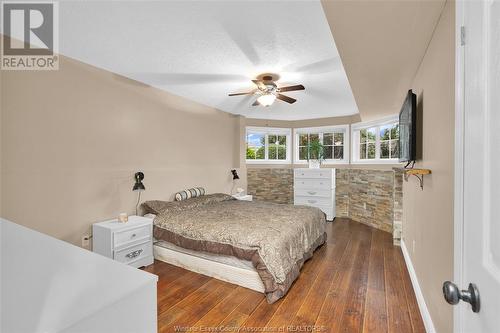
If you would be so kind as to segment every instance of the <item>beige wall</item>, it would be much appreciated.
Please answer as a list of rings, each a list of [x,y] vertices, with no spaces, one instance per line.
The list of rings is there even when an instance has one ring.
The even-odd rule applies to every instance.
[[[135,209],[136,193],[132,192],[133,174],[138,170],[144,171],[147,190],[143,193],[143,199],[171,199],[174,192],[190,186],[203,186],[210,192],[229,192],[233,184],[229,169],[239,166],[240,158],[238,138],[241,133],[240,118],[158,90],[61,56],[60,70],[47,72],[1,72],[1,177],[3,181],[1,188],[2,217],[79,245],[83,234],[89,231],[91,223],[116,217],[119,212],[133,213]]]
[[[412,87],[418,96],[419,120],[420,129],[419,133],[422,158],[417,162],[416,167],[432,169],[432,175],[425,177],[424,190],[420,189],[416,180],[412,179],[403,185],[404,196],[403,211],[403,238],[408,250],[433,321],[437,331],[441,333],[452,332],[452,307],[444,301],[441,290],[442,282],[453,279],[453,221],[454,133],[454,64],[455,51],[454,42],[455,20],[454,11],[455,5],[453,1],[448,1],[436,29],[426,54],[413,82]]]

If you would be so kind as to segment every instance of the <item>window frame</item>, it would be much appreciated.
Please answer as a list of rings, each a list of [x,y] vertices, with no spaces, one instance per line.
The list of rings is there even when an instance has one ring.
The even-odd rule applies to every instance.
[[[352,155],[351,164],[399,164],[399,158],[381,159],[380,156],[381,146],[380,133],[380,129],[382,126],[394,124],[396,123],[399,124],[399,115],[392,116],[377,120],[366,122],[355,123],[351,125],[351,135],[353,142],[351,146],[351,153]],[[376,127],[375,154],[375,159],[359,159],[360,134],[360,130],[371,128]]]
[[[291,164],[291,147],[292,143],[291,138],[291,128],[265,127],[246,126],[245,135],[245,158],[246,164]],[[263,134],[265,137],[265,159],[246,159],[246,155],[247,139],[249,134]],[[269,142],[268,135],[277,135],[286,136],[286,159],[269,159]]]
[[[309,162],[306,160],[299,160],[299,134],[318,134],[320,138],[321,142],[323,142],[323,133],[343,133],[344,135],[343,151],[344,153],[343,159],[326,159],[321,162],[325,165],[342,164],[349,164],[350,144],[350,135],[349,126],[347,123],[346,125],[324,126],[317,127],[299,128],[294,128],[294,164],[306,164]]]

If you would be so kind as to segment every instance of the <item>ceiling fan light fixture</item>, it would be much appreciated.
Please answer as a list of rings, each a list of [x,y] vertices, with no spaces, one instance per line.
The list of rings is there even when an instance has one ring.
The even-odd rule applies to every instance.
[[[275,95],[271,93],[266,93],[268,94],[264,94],[257,99],[258,103],[264,106],[269,106],[273,104],[276,99],[276,95]]]

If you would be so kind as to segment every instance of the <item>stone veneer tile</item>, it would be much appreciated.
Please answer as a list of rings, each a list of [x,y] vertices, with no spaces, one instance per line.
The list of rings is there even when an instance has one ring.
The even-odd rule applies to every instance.
[[[393,232],[393,221],[401,222],[402,214],[402,177],[397,177],[397,171],[389,170],[351,169],[336,169],[336,217],[348,217],[354,220],[388,232]],[[262,200],[279,203],[293,203],[293,169],[287,168],[247,168],[248,193],[253,195],[256,200]],[[395,235],[401,231],[399,223],[395,229]]]
[[[293,204],[293,169],[277,168],[247,168],[247,172],[248,194],[252,194],[255,200],[268,201],[278,203],[282,203]]]

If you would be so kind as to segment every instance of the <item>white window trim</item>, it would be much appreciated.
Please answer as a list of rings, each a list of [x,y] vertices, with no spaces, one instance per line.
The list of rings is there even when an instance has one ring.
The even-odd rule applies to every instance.
[[[267,135],[285,135],[287,143],[286,146],[286,160],[280,160],[268,159],[268,149],[265,149],[265,159],[246,159],[246,164],[291,164],[291,147],[292,143],[291,136],[291,129],[289,128],[258,127],[251,126],[247,126],[245,134],[245,157],[246,155],[246,141],[249,133],[255,133],[262,134],[266,135],[265,140],[265,146],[268,147],[268,139]]]
[[[344,157],[342,160],[334,159],[326,159],[321,162],[325,165],[338,164],[349,164],[350,142],[349,125],[337,125],[335,126],[323,126],[319,127],[299,128],[294,129],[294,164],[307,164],[309,161],[299,160],[299,134],[309,133],[310,134],[317,134],[327,132],[344,132]]]
[[[351,164],[400,164],[399,160],[398,158],[384,159],[380,159],[380,130],[376,130],[376,155],[375,159],[367,159],[365,160],[359,159],[359,140],[356,133],[360,130],[373,127],[377,127],[378,128],[385,125],[392,124],[399,121],[399,115],[395,115],[372,121],[357,123],[351,125],[351,136],[353,139],[351,147],[351,155],[352,157]]]

